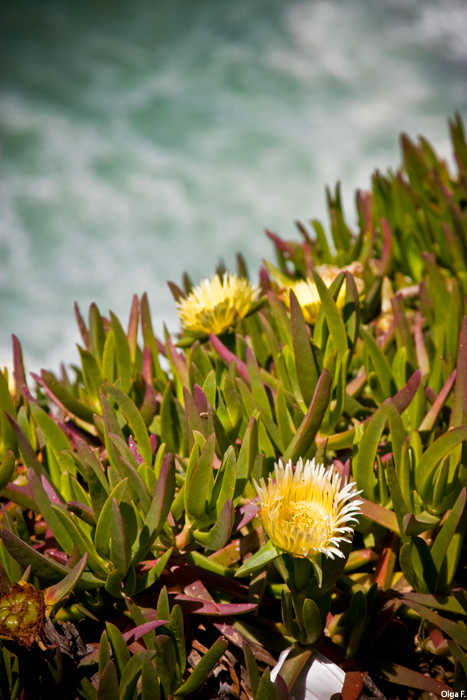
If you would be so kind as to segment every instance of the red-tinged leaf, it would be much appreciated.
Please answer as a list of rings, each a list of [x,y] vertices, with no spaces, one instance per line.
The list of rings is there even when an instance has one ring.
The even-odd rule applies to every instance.
[[[140,545],[132,561],[135,567],[144,557],[149,548],[161,530],[168,516],[171,505],[172,505],[175,491],[175,465],[172,453],[168,453],[165,457],[161,467],[160,475],[155,488],[152,502],[145,521],[145,526],[142,531],[140,537]]]
[[[133,297],[132,304],[130,312],[127,336],[132,361],[134,364],[136,357],[137,343],[137,339],[139,319],[139,302],[136,293]]]
[[[279,673],[285,682],[289,690],[291,689],[310,657],[312,652],[310,648],[297,647],[292,648],[279,670]]]
[[[165,348],[155,336],[153,331],[147,293],[144,293],[141,299],[141,325],[145,348],[148,348],[151,354],[153,363],[154,375],[160,378],[165,378],[165,374],[161,369],[158,356],[160,352],[165,356],[166,352]]]
[[[359,569],[367,564],[376,560],[379,558],[377,553],[370,549],[363,549],[359,550],[355,550],[351,552],[348,559],[344,569],[344,573],[348,573],[353,571]]]
[[[419,432],[428,431],[432,430],[440,411],[448,398],[454,385],[457,374],[457,370],[454,370],[444,385],[419,427]]]
[[[455,383],[453,401],[449,429],[467,425],[467,315],[462,322],[461,330],[459,338],[457,361],[457,375]]]
[[[175,301],[177,302],[186,298],[186,294],[181,290],[179,286],[174,283],[170,281],[167,282],[167,283]]]
[[[76,565],[63,580],[47,589],[44,593],[44,599],[47,606],[51,606],[48,610],[48,616],[52,611],[52,607],[56,604],[72,591],[79,580],[85,568],[87,561],[87,554],[86,552]]]
[[[168,620],[157,620],[144,623],[123,634],[124,641],[129,645],[160,626],[167,624]]]
[[[141,455],[135,442],[132,436],[131,435],[129,436],[128,445],[129,447],[131,452],[137,463],[139,465],[143,464],[145,461]]]
[[[214,600],[209,592],[192,568],[187,564],[173,566],[172,572],[176,580],[182,587],[185,595],[209,602],[214,602]]]
[[[393,683],[405,686],[410,688],[433,693],[440,696],[443,693],[449,692],[450,688],[445,684],[413,670],[386,660],[376,659],[372,659],[371,666],[371,672]]]
[[[234,362],[239,375],[248,382],[250,381],[247,365],[229,350],[227,348],[212,332],[209,337],[211,345],[220,358],[225,362],[228,367],[231,362]]]
[[[183,388],[184,403],[187,427],[188,445],[189,453],[191,453],[195,440],[193,433],[193,429],[206,436],[205,433],[205,428],[207,421],[203,421],[192,396],[188,388],[184,387]]]
[[[293,256],[297,248],[297,244],[286,241],[281,238],[276,234],[272,232],[267,229],[264,230],[266,234],[275,245],[278,249],[285,253],[289,256]]]
[[[91,424],[93,423],[93,412],[91,408],[73,396],[63,384],[61,384],[53,374],[45,370],[41,370],[41,377],[36,379],[43,389],[48,398],[68,415],[75,416]]]
[[[235,532],[240,530],[255,518],[259,509],[259,506],[253,502],[250,502],[241,507],[236,510],[234,523],[233,530]]]
[[[281,675],[278,674],[275,679],[274,683],[275,689],[275,700],[290,700],[290,697],[286,682],[284,680]]]
[[[249,646],[252,651],[255,658],[261,662],[272,666],[276,666],[276,660],[268,651],[258,644],[253,642],[251,638],[245,639],[241,632],[231,625],[226,621],[217,622],[214,618],[211,622],[212,625],[231,642],[240,649],[244,648],[245,641],[247,641]],[[278,640],[282,640],[283,638],[276,635]]]
[[[243,603],[211,603],[192,596],[187,596],[183,594],[175,594],[172,599],[174,603],[179,603],[185,614],[200,614],[208,616],[226,616],[244,614],[254,611],[257,606],[253,604]]]
[[[117,671],[115,664],[111,659],[105,667],[100,677],[97,695],[97,700],[116,700],[119,696],[119,687]]]
[[[3,488],[2,495],[5,499],[14,503],[28,510],[31,510],[35,512],[39,512],[39,508],[34,501],[29,486],[22,487],[10,482],[8,485]]]
[[[18,339],[15,335],[12,335],[13,355],[13,373],[15,384],[15,399],[17,403],[21,395],[22,387],[26,385],[26,380],[22,352],[20,343]]]
[[[467,611],[457,599],[455,596],[444,596],[420,593],[412,592],[405,592],[403,593],[397,594],[402,601],[407,600],[418,603],[427,607],[460,615],[465,615]]]
[[[410,378],[406,385],[402,389],[396,393],[392,399],[392,401],[399,414],[403,414],[407,407],[408,407],[415,396],[421,381],[421,370],[418,368]]]
[[[189,370],[187,363],[183,355],[177,351],[169,336],[167,339],[167,346],[169,354],[178,376],[183,386],[188,388],[190,387]]]
[[[31,446],[26,436],[17,421],[6,410],[5,413],[11,425],[17,439],[20,453],[24,465],[29,468],[33,469],[37,476],[39,476],[44,473],[44,469],[42,465],[37,459]]]
[[[76,301],[74,304],[74,310],[75,316],[81,336],[84,344],[87,351],[91,350],[90,349],[89,335],[83,318],[80,312],[79,306]]]
[[[63,524],[53,509],[53,503],[60,503],[60,502],[50,484],[48,490],[55,497],[53,502],[44,487],[42,482],[46,481],[43,476],[40,480],[31,467],[28,471],[28,483],[30,487],[35,501],[45,521],[62,549],[69,555],[71,555],[74,545],[73,539],[68,530]]]
[[[375,569],[375,582],[384,590],[390,588],[393,576],[395,564],[397,559],[397,552],[399,547],[399,543],[398,539],[393,532],[389,532],[386,537],[382,551]]]
[[[435,625],[453,639],[465,649],[467,649],[467,629],[451,620],[442,617],[428,608],[416,602],[410,597],[404,596],[404,601],[406,605],[414,610],[424,618]]]
[[[317,383],[313,398],[309,408],[292,441],[283,455],[283,461],[286,462],[291,458],[294,463],[300,456],[304,457],[312,445],[320,427],[331,397],[332,377],[328,370],[324,368]]]
[[[363,501],[363,503],[360,507],[362,514],[369,519],[379,524],[397,534],[400,534],[396,516],[394,512],[387,509],[380,505],[367,500],[360,495],[358,499]]]

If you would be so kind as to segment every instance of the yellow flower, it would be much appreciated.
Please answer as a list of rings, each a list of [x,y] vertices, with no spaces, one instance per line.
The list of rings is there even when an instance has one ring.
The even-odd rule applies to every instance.
[[[280,285],[284,287],[285,291],[282,295],[284,303],[289,307],[289,289],[293,290],[302,309],[305,320],[308,324],[313,324],[316,322],[321,302],[319,294],[315,283],[313,279],[308,277],[304,280],[295,281],[289,278],[271,264],[266,262],[267,267],[276,282]],[[324,264],[315,267],[315,270],[320,276],[328,289],[330,287],[340,272],[348,271],[354,276],[354,280],[359,294],[363,293],[364,285],[364,281],[358,277],[363,271],[363,266],[360,262],[356,261],[345,267],[341,268],[332,265]],[[336,301],[337,307],[341,309],[345,306],[346,285],[344,280]]]
[[[282,462],[276,463],[275,474],[270,476],[267,485],[263,478],[259,486],[255,483],[260,500],[259,516],[262,521],[264,530],[273,544],[296,557],[312,559],[320,552],[331,558],[345,556],[340,548],[341,543],[350,541],[346,536],[353,532],[353,527],[349,524],[358,522],[355,516],[360,513],[359,505],[363,502],[354,498],[358,493],[353,482],[346,485],[341,489],[341,476],[333,471],[333,467],[327,471],[323,465],[315,465],[314,460],[303,462],[300,457],[294,473],[291,460],[285,466]]]
[[[214,275],[209,279],[203,280],[198,286],[194,287],[189,295],[177,303],[177,311],[183,328],[194,333],[207,335],[212,332],[217,335],[227,331],[236,321],[245,317],[256,299],[259,289],[258,285],[251,285],[249,281],[234,274],[225,272],[221,281],[219,275]]]

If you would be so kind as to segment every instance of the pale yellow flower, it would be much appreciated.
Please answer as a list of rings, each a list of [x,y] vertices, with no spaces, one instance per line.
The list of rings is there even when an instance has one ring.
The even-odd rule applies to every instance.
[[[263,478],[258,486],[255,482],[260,501],[259,517],[262,521],[265,532],[274,545],[296,557],[312,559],[320,552],[334,560],[334,556],[345,557],[339,546],[344,542],[349,542],[348,535],[354,532],[350,523],[358,523],[356,517],[360,512],[361,501],[354,499],[358,494],[355,483],[349,483],[341,489],[341,476],[332,469],[326,470],[323,465],[315,465],[314,460],[303,462],[300,457],[294,473],[291,460],[285,465],[281,462],[276,465],[274,474],[270,476],[267,484]]]
[[[285,304],[289,307],[289,289],[293,290],[301,307],[306,323],[313,324],[316,322],[321,303],[320,297],[315,283],[312,278],[296,281],[286,277],[282,272],[269,263],[266,263],[267,267],[276,282],[284,287],[285,292],[281,295]],[[353,275],[358,294],[362,293],[364,289],[364,282],[359,276],[363,270],[363,265],[356,261],[345,267],[341,268],[332,265],[324,264],[315,267],[315,270],[320,276],[327,288],[329,288],[340,273],[344,271],[348,271]],[[341,309],[345,306],[346,288],[345,280],[342,285],[336,301],[337,307]]]
[[[221,280],[218,275],[214,275],[209,279],[203,280],[198,286],[194,287],[187,297],[178,301],[177,310],[183,328],[197,334],[206,334],[213,333],[217,335],[227,331],[236,321],[245,317],[256,299],[259,289],[258,285],[251,285],[249,281],[234,274],[225,272]]]

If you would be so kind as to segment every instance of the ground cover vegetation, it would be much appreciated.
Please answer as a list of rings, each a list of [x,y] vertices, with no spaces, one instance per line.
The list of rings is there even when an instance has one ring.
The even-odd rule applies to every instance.
[[[268,231],[278,259],[261,267],[257,284],[250,283],[242,256],[235,274],[220,267],[212,278],[195,287],[185,274],[182,288],[170,283],[181,321],[179,336],[155,337],[147,295],[134,299],[126,331],[114,313],[104,317],[93,304],[86,320],[75,307],[81,337],[79,366],[27,375],[19,341],[13,337],[13,373],[0,373],[0,483],[1,505],[0,579],[0,697],[146,700],[223,697],[262,700],[285,700],[313,650],[319,650],[347,672],[342,697],[428,698],[467,687],[467,553],[465,548],[467,465],[467,148],[460,117],[449,123],[456,165],[450,169],[425,139],[401,138],[403,162],[400,172],[373,173],[371,192],[357,192],[358,227],[354,232],[344,220],[339,189],[328,193],[330,236],[317,219],[299,226],[297,240],[287,241]],[[269,676],[281,651],[292,648],[274,681]]]

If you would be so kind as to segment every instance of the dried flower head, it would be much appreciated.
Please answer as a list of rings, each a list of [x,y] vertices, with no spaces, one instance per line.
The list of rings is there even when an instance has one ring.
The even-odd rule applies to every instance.
[[[13,586],[10,591],[0,598],[0,635],[12,639],[25,646],[30,647],[36,641],[40,640],[44,627],[46,609],[43,591],[36,591],[34,586],[20,580]]]
[[[303,462],[300,457],[294,473],[291,460],[285,466],[282,462],[276,463],[275,474],[271,475],[267,484],[263,478],[259,486],[255,483],[261,506],[259,513],[265,531],[273,544],[296,557],[312,559],[320,552],[333,559],[334,556],[345,557],[340,548],[341,543],[350,541],[346,536],[354,531],[350,523],[356,523],[362,501],[356,500],[357,491],[353,482],[346,485],[341,489],[341,476],[333,471],[333,467],[327,471],[323,465],[315,465],[314,460]]]
[[[226,272],[221,279],[218,275],[214,275],[209,279],[203,280],[185,299],[181,299],[177,304],[177,311],[181,322],[184,329],[199,334],[206,334],[213,333],[217,335],[227,331],[236,321],[245,317],[256,299],[259,289],[258,285],[253,285],[245,278],[240,278],[234,274]]]

